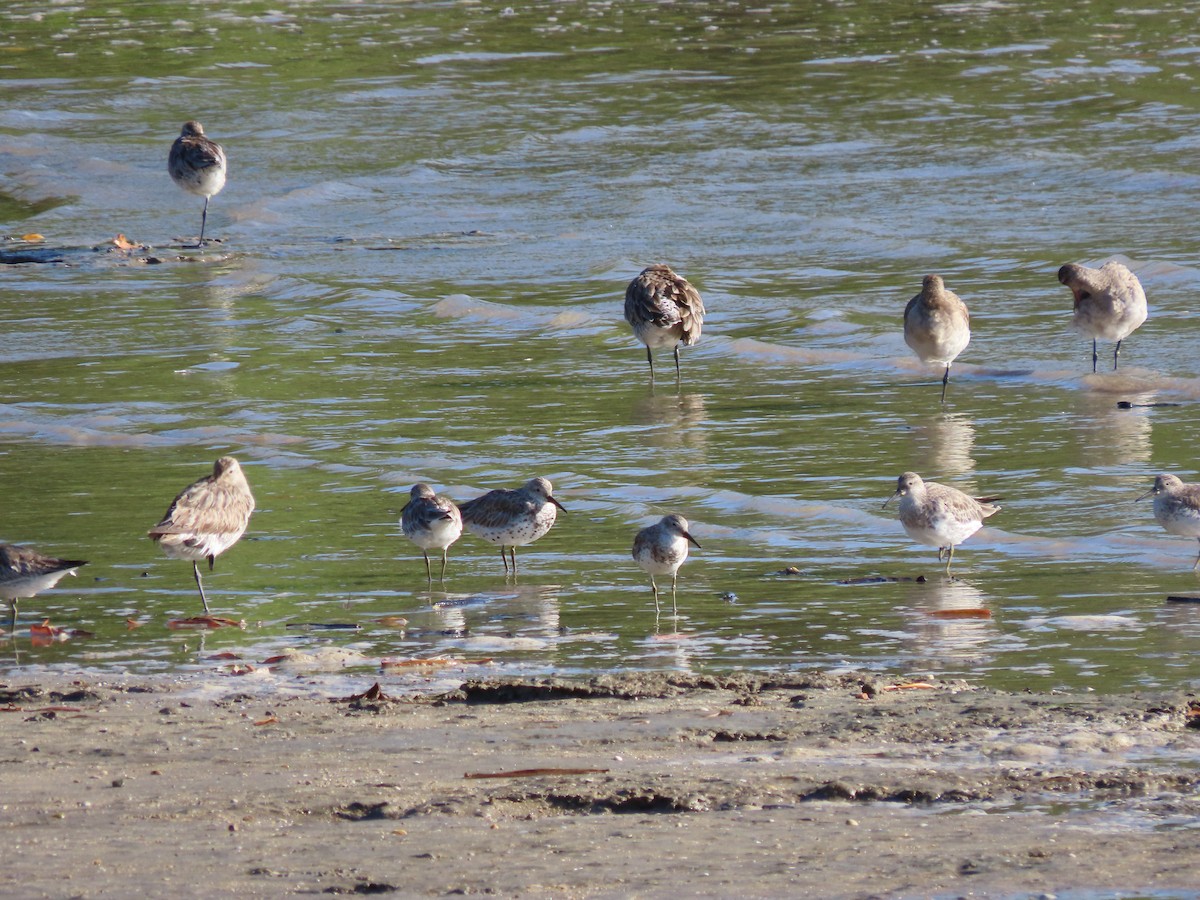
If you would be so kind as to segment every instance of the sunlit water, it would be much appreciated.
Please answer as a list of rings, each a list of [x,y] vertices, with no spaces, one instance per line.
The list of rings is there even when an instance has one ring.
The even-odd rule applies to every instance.
[[[1182,1],[1139,10],[1103,4],[770,4],[247,4],[95,11],[16,2],[0,13],[0,73],[9,89],[0,111],[0,212],[5,235],[44,234],[39,261],[6,265],[0,289],[0,478],[5,498],[0,538],[91,561],[76,579],[23,604],[19,633],[0,642],[6,669],[152,673],[253,671],[248,679],[377,675],[396,687],[466,674],[855,667],[956,676],[1008,687],[1193,687],[1200,604],[1167,603],[1167,596],[1200,595],[1195,541],[1165,535],[1139,497],[1160,470],[1194,479],[1200,375],[1194,253],[1200,24]],[[398,515],[413,481],[428,481],[459,500],[536,475],[550,477],[567,512],[546,539],[518,551],[519,578],[506,581],[496,550],[468,535],[453,547],[446,583],[428,591],[420,553],[399,534]],[[259,503],[249,533],[206,580],[215,611],[247,623],[204,635],[168,625],[200,610],[188,563],[165,559],[145,536],[175,494],[227,452],[241,459]],[[710,314],[677,386],[664,354],[655,385],[620,313],[625,283],[649,262],[668,261],[701,289]],[[1139,273],[1150,300],[1150,320],[1123,345],[1121,370],[1090,374],[1090,343],[1069,329],[1071,295],[1054,277],[1062,262],[1097,264],[1115,255]],[[1003,511],[957,551],[953,581],[881,505],[907,469],[1002,501]],[[924,370],[902,342],[900,312],[933,270],[971,306],[973,334],[940,408],[938,373]],[[178,192],[165,173],[166,150],[185,118],[198,118],[230,154],[229,186],[212,201],[208,230],[223,242],[202,252],[179,249],[179,238],[197,234],[202,200]],[[685,514],[702,545],[680,573],[680,619],[656,618],[647,580],[628,557],[634,531],[670,510]],[[43,618],[93,635],[38,644],[27,628]],[[461,660],[450,670],[380,666],[426,656]],[[154,249],[120,254],[107,243],[119,233]]]

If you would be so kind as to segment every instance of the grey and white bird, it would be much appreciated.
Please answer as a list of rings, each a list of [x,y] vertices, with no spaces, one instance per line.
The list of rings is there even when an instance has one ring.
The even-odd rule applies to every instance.
[[[1002,509],[994,503],[999,497],[975,499],[955,488],[932,482],[926,482],[915,472],[904,472],[898,479],[896,492],[883,503],[884,507],[899,496],[899,520],[909,536],[920,543],[938,548],[939,561],[946,560],[946,573],[949,574],[955,546],[961,543],[978,531],[986,519]]]
[[[652,349],[672,346],[678,379],[680,375],[679,345],[692,346],[699,341],[705,314],[704,304],[698,291],[683,277],[677,274],[668,265],[659,264],[648,267],[630,282],[625,293],[624,315],[638,340],[645,344],[652,379],[654,374]]]
[[[208,206],[211,198],[222,190],[225,184],[227,168],[227,157],[221,145],[205,136],[203,126],[197,121],[191,120],[183,124],[180,136],[173,142],[168,158],[168,172],[175,183],[186,192],[204,197],[205,201],[202,213],[202,226],[197,246],[203,246]]]
[[[1113,357],[1113,370],[1117,369],[1121,342],[1146,321],[1148,313],[1146,296],[1137,276],[1121,263],[1111,260],[1098,269],[1074,264],[1063,265],[1058,271],[1058,280],[1072,291],[1074,302],[1073,327],[1093,340],[1093,373],[1097,370],[1097,338],[1116,342]]]
[[[81,560],[66,560],[45,555],[30,548],[0,542],[0,597],[6,601],[10,610],[10,632],[15,631],[18,600],[30,598],[43,591],[52,588],[66,575],[76,575],[75,570],[88,562]]]
[[[1140,500],[1153,496],[1153,509],[1156,520],[1168,534],[1200,538],[1200,484],[1184,482],[1174,474],[1159,474],[1150,491],[1136,499]],[[1192,569],[1200,568],[1200,555]]]
[[[212,473],[185,488],[174,500],[160,522],[147,533],[157,543],[169,558],[192,560],[194,577],[206,614],[209,608],[198,565],[199,561],[207,559],[211,572],[217,557],[236,543],[243,536],[255,506],[255,501],[238,461],[229,455],[216,460]]]
[[[447,563],[447,548],[458,540],[463,530],[462,518],[458,508],[448,497],[436,493],[428,484],[418,483],[410,489],[410,499],[401,511],[401,525],[404,535],[421,549],[424,557],[428,581],[433,582],[428,551],[432,549],[441,550],[442,558],[440,580],[444,580]]]
[[[671,575],[671,580],[673,614],[677,615],[676,587],[678,571],[689,555],[689,543],[700,549],[700,543],[691,535],[688,521],[681,515],[669,514],[656,523],[640,530],[635,537],[632,550],[632,557],[641,569],[650,575],[657,616],[660,612],[659,591],[655,579],[656,575]]]
[[[512,562],[511,573],[516,574],[515,547],[532,543],[546,534],[555,523],[558,509],[567,512],[554,497],[552,483],[544,477],[534,477],[517,490],[495,489],[459,506],[464,528],[473,534],[500,547],[506,575],[509,571],[509,561],[504,551],[510,552]]]
[[[970,340],[969,314],[966,304],[953,292],[946,289],[941,275],[932,274],[924,276],[922,290],[908,302],[904,314],[904,336],[907,344],[925,364],[944,366],[941,400],[945,400],[951,364],[966,348]]]

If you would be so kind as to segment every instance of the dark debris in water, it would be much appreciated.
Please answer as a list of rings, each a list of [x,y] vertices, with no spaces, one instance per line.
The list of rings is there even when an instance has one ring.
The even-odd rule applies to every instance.
[[[914,577],[906,576],[863,576],[839,580],[836,584],[845,585],[858,585],[892,583],[927,583],[927,578],[923,575]]]

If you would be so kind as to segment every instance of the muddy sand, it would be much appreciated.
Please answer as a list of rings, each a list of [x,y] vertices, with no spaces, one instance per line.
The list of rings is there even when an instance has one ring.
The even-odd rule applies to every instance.
[[[246,897],[327,894],[470,895],[538,897],[958,897],[1196,896],[1200,891],[1200,729],[1188,695],[1009,694],[957,682],[902,686],[865,676],[800,674],[716,677],[658,673],[575,680],[477,680],[449,693],[401,698],[251,697],[231,678],[220,683],[157,679],[13,679],[0,690],[0,835],[5,849],[0,894],[6,897]]]

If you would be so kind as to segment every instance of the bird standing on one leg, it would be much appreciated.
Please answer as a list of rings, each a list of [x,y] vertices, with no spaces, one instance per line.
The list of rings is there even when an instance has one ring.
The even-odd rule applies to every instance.
[[[566,511],[552,495],[553,487],[548,478],[536,477],[527,482],[517,490],[495,489],[459,506],[464,528],[494,545],[499,545],[506,575],[509,571],[508,550],[512,561],[511,573],[516,574],[515,547],[534,542],[546,534],[556,522],[557,510]]]
[[[1058,280],[1072,291],[1074,302],[1073,326],[1093,341],[1093,373],[1097,371],[1097,338],[1116,341],[1113,357],[1113,370],[1117,370],[1121,342],[1146,320],[1148,313],[1146,297],[1139,280],[1127,267],[1117,261],[1110,261],[1099,269],[1073,264],[1063,265],[1058,271]]]
[[[1184,482],[1176,476],[1169,474],[1159,474],[1150,491],[1136,499],[1140,500],[1153,496],[1153,510],[1157,522],[1170,534],[1200,538],[1200,484]],[[1200,568],[1200,555],[1192,569]]]
[[[442,566],[439,580],[443,582],[447,564],[447,550],[461,535],[463,527],[462,518],[458,508],[449,498],[437,494],[428,484],[418,483],[411,488],[409,501],[402,510],[401,525],[404,535],[421,549],[424,557],[428,581],[432,582],[431,568],[428,553],[428,549],[440,549],[442,553]]]
[[[87,564],[86,561],[60,559],[44,555],[30,548],[0,542],[0,597],[6,601],[10,608],[10,633],[16,630],[18,600],[30,598],[44,590],[52,588],[66,575],[75,575],[75,569]]]
[[[697,547],[702,547],[690,533],[689,523],[682,515],[671,514],[664,517],[657,523],[640,530],[635,537],[632,550],[632,556],[642,570],[650,575],[656,608],[656,617],[660,614],[659,592],[654,576],[668,574],[672,576],[672,599],[673,615],[677,615],[676,589],[678,571],[689,555],[689,542]]]
[[[652,379],[654,375],[652,348],[673,346],[677,380],[680,376],[679,344],[691,346],[697,343],[700,337],[705,311],[700,294],[689,282],[666,265],[659,264],[647,267],[628,285],[625,297],[624,314],[636,337],[645,345]]]
[[[207,559],[212,572],[216,557],[234,545],[246,530],[255,502],[247,481],[237,460],[229,455],[215,461],[213,473],[185,488],[174,500],[161,521],[148,532],[149,537],[158,543],[168,557],[191,560],[196,584],[206,613],[210,611],[197,561]]]
[[[975,499],[957,489],[933,482],[924,482],[917,473],[907,472],[898,477],[896,492],[884,502],[883,507],[899,496],[899,518],[907,534],[920,543],[938,548],[939,561],[946,560],[946,574],[949,575],[955,547],[979,530],[984,520],[999,511],[1001,507],[993,503],[998,497]]]
[[[944,366],[941,401],[945,400],[951,364],[970,342],[969,314],[966,304],[953,292],[946,289],[940,275],[925,275],[921,292],[908,301],[904,314],[904,338],[923,363]]]
[[[202,227],[196,247],[203,246],[208,206],[210,198],[220,192],[225,184],[227,163],[226,154],[220,145],[206,137],[201,123],[193,120],[184,123],[180,136],[173,142],[168,159],[168,171],[175,183],[186,192],[204,197],[205,201],[202,213]]]

